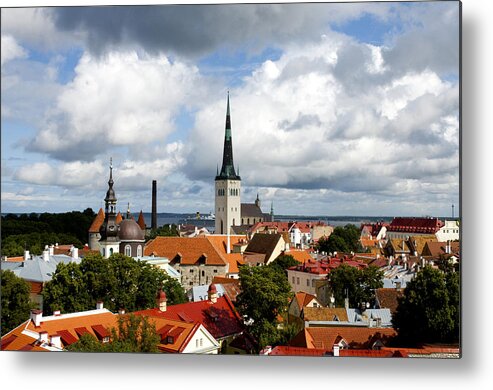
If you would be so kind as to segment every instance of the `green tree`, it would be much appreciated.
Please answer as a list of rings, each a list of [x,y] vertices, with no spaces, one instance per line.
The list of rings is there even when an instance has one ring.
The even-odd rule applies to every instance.
[[[278,316],[285,314],[292,294],[287,278],[283,271],[276,266],[266,266],[260,267],[240,266],[239,276],[242,292],[237,296],[236,305],[238,310],[242,316],[253,321],[249,328],[250,332],[259,341],[260,347],[270,344],[271,345],[275,344],[280,338],[280,332],[278,328]]]
[[[278,267],[279,270],[281,270],[287,274],[287,269],[291,267],[299,265],[299,263],[293,256],[284,254],[280,254],[271,264],[270,262],[269,266],[274,267]]]
[[[166,224],[156,229],[151,230],[150,234],[148,238],[149,240],[154,238],[158,236],[179,236],[178,228],[176,224]]]
[[[118,316],[118,328],[112,328],[110,340],[108,343],[102,343],[89,333],[82,335],[76,343],[69,345],[66,349],[73,352],[141,352],[149,353],[158,352],[157,346],[160,340],[156,332],[155,324],[146,317],[140,316],[131,315]]]
[[[51,281],[47,282],[44,287],[42,292],[43,298],[43,311],[50,315],[54,310],[59,310],[64,313],[83,311],[94,308],[94,305],[90,306],[91,299],[90,298],[91,291],[88,290],[84,281],[84,276],[79,265],[76,263],[72,262],[67,264],[63,263],[59,263],[53,276]]]
[[[399,300],[397,309],[393,316],[392,323],[398,334],[398,339],[401,344],[413,346],[422,343],[445,342],[455,342],[459,341],[460,301],[459,275],[455,273],[446,274],[439,270],[426,265],[416,276],[412,281],[408,283],[403,296]]]
[[[350,266],[346,264],[342,264],[330,272],[328,276],[330,287],[335,299],[336,306],[344,306],[346,295],[349,299],[349,303],[350,307],[360,307],[361,304],[367,302],[373,304],[375,297],[375,289],[383,287],[383,272],[377,268],[372,266],[362,269]]]
[[[360,238],[360,231],[354,224],[348,224],[343,227],[337,226],[329,237],[322,237],[317,244],[317,250],[329,253],[338,252],[361,252],[362,248],[359,240]]]
[[[0,270],[1,280],[1,335],[5,334],[19,325],[30,317],[30,311],[35,305],[30,301],[30,288],[27,282],[16,276],[11,270]]]
[[[121,254],[115,254],[106,259],[99,254],[89,254],[79,264],[73,263],[59,265],[51,281],[46,284],[43,294],[45,305],[45,311],[49,313],[57,309],[66,312],[82,311],[94,308],[97,301],[102,300],[107,309],[114,312],[122,308],[130,312],[155,307],[155,299],[157,291],[162,288],[166,292],[169,305],[187,302],[185,292],[179,283],[167,275],[164,271],[145,262],[135,260]]]

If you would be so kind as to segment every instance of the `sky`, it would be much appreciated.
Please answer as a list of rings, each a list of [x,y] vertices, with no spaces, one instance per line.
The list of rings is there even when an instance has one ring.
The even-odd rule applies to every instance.
[[[227,92],[230,96],[234,159],[242,179],[242,202],[253,203],[258,192],[265,213],[273,203],[275,214],[308,215],[421,216],[451,216],[452,203],[459,214],[459,3],[454,1],[425,2],[187,5],[96,7],[2,8],[1,21],[1,212],[60,212],[103,207],[111,156],[119,210],[150,211],[152,179],[158,183],[158,212],[207,213],[214,210],[214,178],[222,160]]]

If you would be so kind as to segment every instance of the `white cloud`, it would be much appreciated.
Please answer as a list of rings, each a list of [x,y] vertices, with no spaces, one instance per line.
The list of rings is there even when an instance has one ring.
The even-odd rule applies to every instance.
[[[279,59],[263,62],[245,81],[243,85],[231,91],[231,102],[234,154],[235,161],[240,167],[244,186],[283,187],[288,191],[314,191],[327,190],[349,194],[357,201],[372,195],[375,208],[381,200],[380,196],[401,196],[402,202],[415,199],[425,205],[435,183],[441,192],[454,197],[457,193],[458,173],[458,86],[441,80],[438,74],[428,69],[404,73],[394,72],[379,55],[380,50],[350,41],[339,34],[328,34],[315,44],[300,46],[292,45]],[[219,101],[212,101],[197,113],[196,125],[190,138],[187,168],[190,177],[206,181],[211,179],[217,163],[221,164],[224,130],[225,98]],[[350,65],[355,58],[362,60],[352,68],[341,70],[341,61]],[[356,80],[365,80],[366,85],[349,88]]]
[[[2,67],[6,62],[13,60],[17,58],[26,58],[28,54],[26,50],[17,43],[15,39],[11,36],[2,34],[1,39],[1,63]]]
[[[88,54],[83,55],[75,70],[76,75],[73,81],[65,86],[58,97],[56,106],[48,115],[30,146],[32,150],[41,151],[63,160],[89,160],[113,146],[127,146],[146,145],[152,142],[165,140],[167,136],[175,130],[174,118],[179,112],[180,107],[202,89],[198,86],[198,69],[176,61],[172,63],[164,56],[154,57],[134,52],[118,53],[114,52],[100,58],[95,58]]]

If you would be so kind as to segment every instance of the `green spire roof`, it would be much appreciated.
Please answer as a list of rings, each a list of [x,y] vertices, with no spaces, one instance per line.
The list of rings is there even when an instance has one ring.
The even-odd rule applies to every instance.
[[[227,105],[226,119],[225,132],[224,145],[223,156],[223,160],[222,167],[220,173],[216,176],[216,180],[241,180],[240,176],[236,174],[234,167],[232,141],[231,124],[230,109],[229,94],[228,90]]]

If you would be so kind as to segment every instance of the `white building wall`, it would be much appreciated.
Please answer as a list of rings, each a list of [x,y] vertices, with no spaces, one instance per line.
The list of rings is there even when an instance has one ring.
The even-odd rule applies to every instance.
[[[293,292],[298,292],[302,291],[316,296],[316,280],[321,280],[325,279],[328,275],[311,274],[311,273],[293,270],[288,270],[288,280],[290,285]]]
[[[201,325],[197,331],[194,334],[188,343],[182,353],[205,354],[217,354],[220,347],[220,343]]]
[[[227,234],[226,228],[228,227],[241,225],[241,181],[237,180],[219,180],[215,182],[215,213],[216,217],[215,224],[215,234]],[[222,221],[223,230],[221,230],[221,223]],[[231,234],[234,233],[230,231]]]
[[[444,226],[436,233],[436,237],[439,242],[443,242],[450,241],[459,240],[459,226],[458,226],[456,221],[447,221],[446,219]]]

